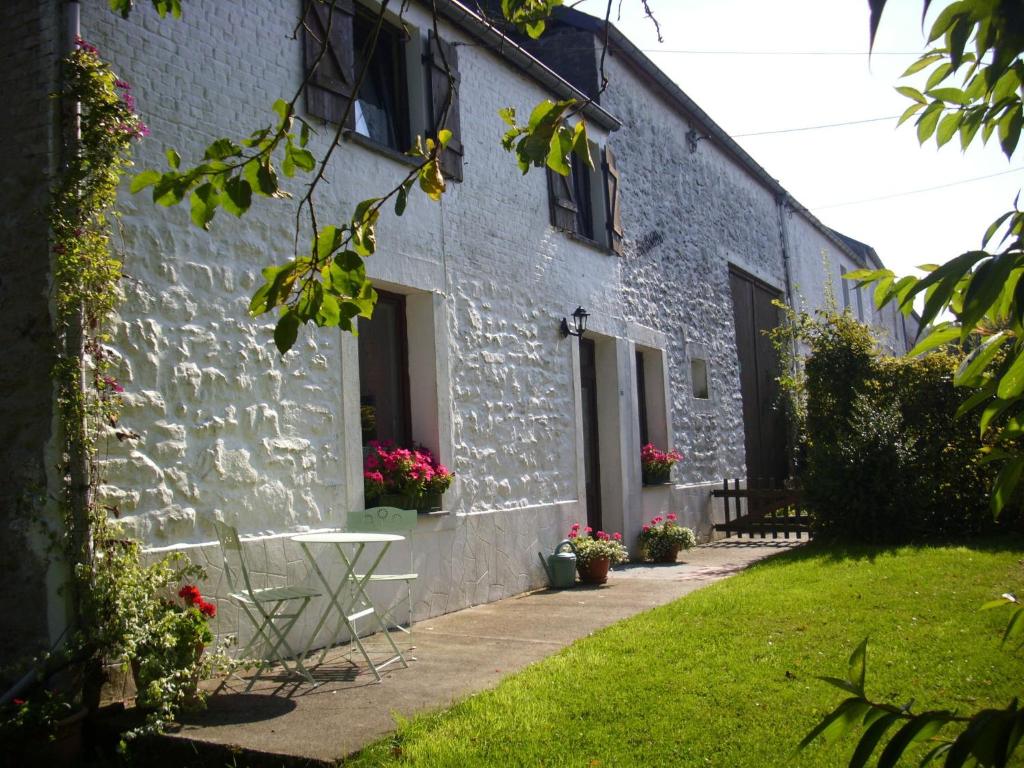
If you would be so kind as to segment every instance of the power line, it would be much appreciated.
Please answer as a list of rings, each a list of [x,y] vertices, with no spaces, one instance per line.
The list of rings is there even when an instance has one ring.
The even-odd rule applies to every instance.
[[[900,116],[888,116],[858,120],[837,123],[817,125],[793,128],[773,130],[732,135],[732,138],[739,138],[768,135],[790,133],[847,126],[891,120],[897,119]]]
[[[649,48],[640,50],[645,53],[661,53],[699,55],[769,56],[858,56],[862,57],[877,56],[922,56],[924,51],[816,51],[767,51],[745,50],[709,50]]]
[[[996,173],[962,180],[945,184],[865,199],[808,208],[812,212],[828,209],[884,200],[913,195],[940,189],[948,188],[1004,175],[1024,170],[1023,166]]]

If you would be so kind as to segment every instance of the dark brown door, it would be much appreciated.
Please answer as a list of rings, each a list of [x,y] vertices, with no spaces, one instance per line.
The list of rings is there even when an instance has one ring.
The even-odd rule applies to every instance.
[[[601,506],[597,390],[596,358],[594,341],[581,338],[579,342],[583,429],[584,458],[587,516],[587,524],[596,531],[601,529]]]
[[[750,276],[737,270],[730,270],[730,283],[733,303],[743,409],[747,478],[755,480],[773,480],[780,484],[788,474],[787,436],[785,418],[779,399],[777,356],[770,340],[764,332],[778,326],[780,314],[771,301],[782,298],[779,292]]]

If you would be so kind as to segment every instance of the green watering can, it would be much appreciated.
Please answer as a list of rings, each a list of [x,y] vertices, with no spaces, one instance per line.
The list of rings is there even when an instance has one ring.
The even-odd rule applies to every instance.
[[[567,539],[562,541],[555,547],[554,552],[545,559],[542,553],[537,553],[540,559],[549,579],[551,588],[558,589],[572,588],[575,584],[577,556],[574,545],[571,540]]]

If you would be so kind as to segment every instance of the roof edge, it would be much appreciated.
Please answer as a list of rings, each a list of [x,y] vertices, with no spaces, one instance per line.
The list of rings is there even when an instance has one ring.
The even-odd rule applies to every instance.
[[[562,98],[574,98],[582,102],[587,102],[582,111],[583,115],[607,131],[615,131],[622,127],[621,121],[595,102],[589,101],[586,95],[468,7],[458,0],[435,0],[440,16],[486,45],[492,53],[507,60],[524,73]]]

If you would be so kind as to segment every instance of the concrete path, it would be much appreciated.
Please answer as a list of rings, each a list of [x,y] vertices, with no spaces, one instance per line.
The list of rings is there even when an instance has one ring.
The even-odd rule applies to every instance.
[[[313,675],[328,681],[317,687],[289,682],[260,681],[249,694],[243,693],[245,682],[234,678],[228,689],[210,698],[208,709],[190,719],[165,747],[189,748],[197,757],[205,751],[236,755],[238,765],[330,765],[395,730],[395,714],[407,718],[421,711],[437,710],[497,684],[502,678],[544,658],[596,630],[646,610],[667,603],[739,571],[754,562],[800,545],[806,541],[732,539],[701,546],[682,554],[679,563],[671,565],[634,565],[613,571],[606,586],[559,591],[542,590],[419,622],[414,626],[416,647],[408,669],[388,667],[382,684],[375,683],[365,666],[356,669],[335,651]]]

